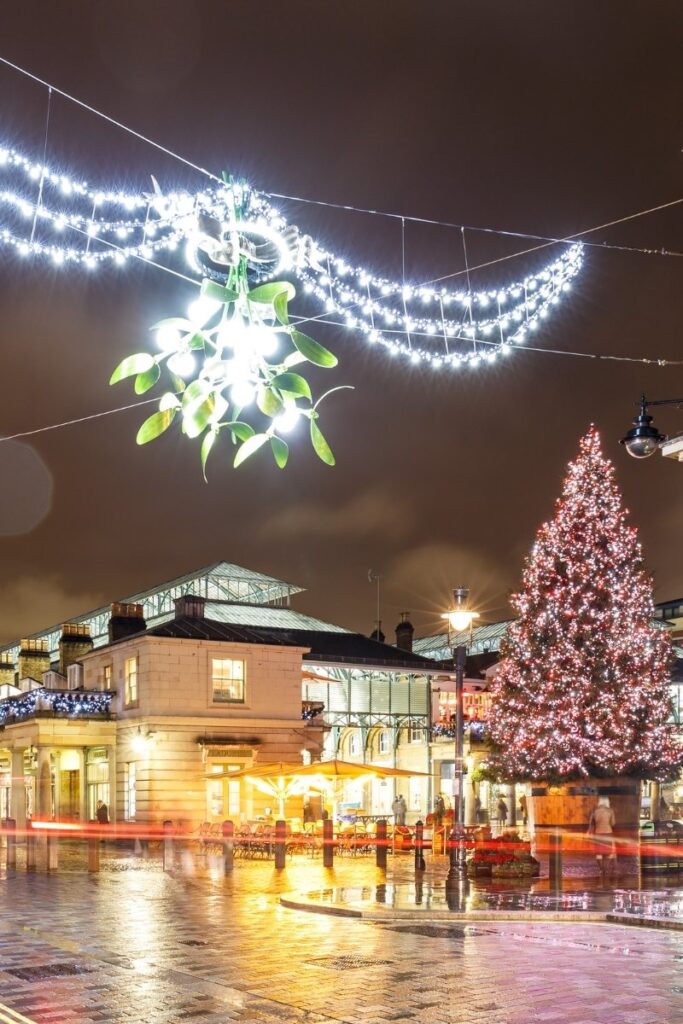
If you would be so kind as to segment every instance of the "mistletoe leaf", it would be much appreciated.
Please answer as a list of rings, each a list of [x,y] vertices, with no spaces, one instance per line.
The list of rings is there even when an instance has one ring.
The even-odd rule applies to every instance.
[[[201,295],[212,300],[224,304],[228,304],[236,301],[238,297],[238,293],[232,290],[207,279],[203,279],[201,287]]]
[[[193,405],[183,410],[183,427],[188,437],[193,438],[198,437],[212,421],[215,409],[215,400],[213,395],[208,395],[204,401]]]
[[[300,352],[295,350],[287,355],[284,360],[284,365],[288,367],[292,367],[300,364],[307,361],[305,356],[303,356]]]
[[[264,387],[259,389],[257,396],[257,403],[258,407],[263,414],[271,418],[283,411],[284,405],[280,398],[277,397],[269,387]]]
[[[150,327],[150,330],[156,330],[165,327],[171,327],[189,334],[195,330],[195,326],[188,319],[180,317],[171,317],[160,320]]]
[[[206,474],[206,464],[210,453],[218,436],[218,429],[214,428],[206,433],[202,441],[201,450],[201,456],[202,472],[205,482],[208,482]]]
[[[203,379],[198,379],[191,382],[184,391],[182,398],[182,403],[184,411],[189,410],[194,404],[198,404],[204,401],[208,396],[212,387],[210,383]]]
[[[288,305],[288,296],[286,292],[282,292],[273,299],[273,308],[276,316],[280,324],[286,326],[289,324]]]
[[[229,429],[233,435],[233,437],[243,441],[250,439],[255,433],[254,429],[247,423],[239,421],[232,421],[219,424],[221,427]]]
[[[248,298],[250,302],[273,305],[278,296],[284,294],[287,300],[292,299],[296,293],[294,286],[290,282],[284,281],[278,282],[270,282],[260,285],[253,289],[248,294]]]
[[[335,458],[333,453],[317,424],[315,417],[310,419],[310,426],[311,442],[316,453],[321,460],[328,465],[335,466]]]
[[[294,373],[286,372],[275,375],[271,381],[271,385],[281,391],[299,397],[303,397],[312,400],[312,397],[309,384],[301,375]]]
[[[161,435],[171,424],[175,416],[176,410],[171,409],[160,411],[155,413],[145,420],[139,429],[136,438],[137,445],[145,444]]]
[[[271,435],[270,442],[276,464],[280,469],[284,469],[287,463],[289,455],[289,447],[285,441],[275,435]]]
[[[204,349],[207,340],[204,334],[200,331],[195,331],[188,343],[188,348],[191,350]]]
[[[160,411],[176,410],[181,407],[181,403],[177,396],[170,392],[166,392],[161,397],[159,404]]]
[[[236,453],[234,461],[234,466],[236,469],[240,465],[266,443],[269,439],[269,435],[264,432],[259,434],[254,434],[242,443]]]
[[[158,381],[160,377],[160,367],[156,362],[150,369],[137,375],[134,387],[136,394],[144,394],[154,386]]]
[[[152,368],[155,364],[154,357],[148,353],[138,353],[124,358],[114,371],[110,379],[110,386],[131,376],[144,373]]]
[[[290,336],[293,343],[298,351],[305,359],[314,364],[321,367],[331,368],[338,364],[338,360],[336,356],[326,348],[312,338],[296,330],[292,330]]]

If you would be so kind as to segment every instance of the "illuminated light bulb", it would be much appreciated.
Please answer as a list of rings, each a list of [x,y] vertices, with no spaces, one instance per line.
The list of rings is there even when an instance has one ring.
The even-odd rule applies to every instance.
[[[290,407],[273,419],[273,424],[279,433],[290,433],[297,425],[300,418],[299,410],[295,407]]]
[[[176,351],[179,347],[181,343],[182,337],[179,331],[175,328],[169,325],[164,325],[156,331],[156,341],[159,348],[165,352]]]
[[[265,356],[273,355],[277,351],[278,345],[277,333],[263,326],[257,325],[252,325],[248,330],[247,335],[249,340],[259,353]]]
[[[230,392],[230,396],[234,404],[242,409],[253,402],[256,394],[255,389],[250,382],[241,380],[235,383],[232,387]]]
[[[57,265],[61,265],[64,263],[65,257],[63,253],[57,249],[52,252],[52,258],[53,262]]]
[[[178,376],[184,379],[191,377],[195,371],[195,359],[191,352],[177,352],[168,359],[168,366],[170,370]]]
[[[188,319],[202,326],[213,316],[216,314],[221,307],[220,303],[204,297],[202,297],[190,302],[187,308]]]

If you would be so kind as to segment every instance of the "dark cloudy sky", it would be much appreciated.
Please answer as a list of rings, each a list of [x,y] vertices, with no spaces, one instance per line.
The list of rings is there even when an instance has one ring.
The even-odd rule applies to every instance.
[[[682,195],[681,72],[683,9],[679,1],[599,3],[592,0],[438,2],[395,0],[137,0],[4,0],[0,12],[1,54],[217,173],[226,168],[267,190],[464,223],[562,236]],[[215,461],[208,486],[202,482],[197,447],[177,434],[139,450],[133,440],[142,415],[135,411],[34,437],[32,449],[0,444],[2,495],[0,518],[0,639],[8,639],[223,557],[307,586],[300,608],[369,632],[375,613],[368,568],[383,572],[383,622],[390,628],[405,607],[423,632],[436,626],[450,586],[465,582],[487,618],[502,617],[538,523],[551,514],[565,465],[590,421],[598,423],[642,537],[660,599],[683,594],[681,535],[683,468],[659,457],[638,465],[617,446],[641,390],[655,397],[683,396],[680,370],[521,352],[503,366],[447,378],[384,359],[351,335],[319,334],[341,357],[335,381],[356,385],[329,403],[324,426],[339,463],[325,468],[301,439],[284,474],[264,457],[236,471]],[[0,254],[2,393],[0,431],[6,435],[103,410],[130,400],[131,389],[107,387],[111,370],[124,355],[147,345],[149,323],[183,309],[189,290],[165,274],[140,267],[88,277],[15,261]],[[589,249],[577,287],[537,339],[550,349],[681,358],[683,260]],[[182,166],[55,96],[47,158],[94,181],[143,189],[153,173],[165,188],[203,184]],[[400,233],[395,222],[290,203],[283,206],[288,216],[331,248],[386,273],[400,273]],[[3,139],[36,154],[42,145],[46,97],[42,88],[0,67],[0,110]],[[458,232],[407,228],[407,273],[419,279],[463,269]],[[667,211],[595,236],[599,239],[641,246],[683,248],[683,213]],[[472,263],[512,251],[491,235],[469,236]],[[547,253],[502,264],[484,282],[520,276],[549,257]],[[668,409],[657,420],[669,432],[683,429],[682,413]]]

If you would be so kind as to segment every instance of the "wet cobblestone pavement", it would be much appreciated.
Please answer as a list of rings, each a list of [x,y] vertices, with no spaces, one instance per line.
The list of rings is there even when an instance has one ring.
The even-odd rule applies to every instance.
[[[404,1021],[426,1024],[679,1024],[683,1021],[683,933],[633,929],[611,924],[499,922],[368,921],[299,912],[279,906],[279,894],[337,885],[376,885],[379,879],[373,865],[360,859],[337,861],[333,875],[308,858],[294,859],[279,876],[270,863],[238,862],[228,879],[162,873],[157,862],[103,860],[103,871],[93,875],[67,869],[54,876],[18,871],[0,875],[0,1001],[38,1024],[109,1022],[132,1024],[215,1024],[232,1021],[280,1024],[382,1024]],[[392,867],[389,880],[408,881],[411,869],[407,859]]]

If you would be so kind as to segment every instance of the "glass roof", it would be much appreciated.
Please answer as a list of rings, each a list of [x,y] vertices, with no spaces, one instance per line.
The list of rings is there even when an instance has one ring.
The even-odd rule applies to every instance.
[[[116,599],[122,603],[138,603],[143,605],[143,613],[148,627],[159,625],[174,616],[174,599],[185,594],[203,596],[209,601],[221,601],[234,602],[233,606],[270,606],[261,610],[261,614],[274,608],[287,609],[292,595],[302,592],[302,588],[278,579],[228,562],[220,561],[136,594]],[[108,626],[111,609],[108,605],[63,621],[87,625],[96,648],[108,642]],[[27,640],[47,640],[51,659],[57,658],[62,627],[61,623],[26,636]],[[15,662],[19,651],[19,640],[0,646],[0,652],[9,655]],[[326,626],[300,625],[299,628],[330,628]],[[234,619],[232,621],[247,625],[246,621]],[[249,624],[266,624],[259,620]]]
[[[474,629],[472,635],[472,641],[467,644],[468,654],[479,654],[497,651],[504,636],[512,620],[507,620],[500,622],[481,626]],[[440,661],[451,659],[453,655],[447,632],[436,635],[415,639],[413,645],[413,651],[425,657]]]

